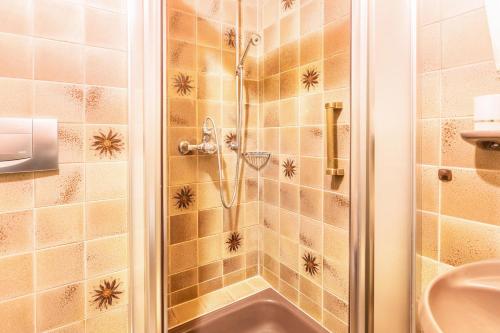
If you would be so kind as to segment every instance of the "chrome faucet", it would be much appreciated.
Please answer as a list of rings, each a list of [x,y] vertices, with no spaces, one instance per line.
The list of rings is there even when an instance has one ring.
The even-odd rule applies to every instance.
[[[186,155],[192,152],[192,151],[196,151],[208,154],[213,154],[218,151],[217,145],[211,142],[212,135],[212,131],[216,129],[208,128],[206,121],[202,129],[203,136],[201,144],[190,144],[188,141],[184,140],[179,143],[178,149],[181,154]]]

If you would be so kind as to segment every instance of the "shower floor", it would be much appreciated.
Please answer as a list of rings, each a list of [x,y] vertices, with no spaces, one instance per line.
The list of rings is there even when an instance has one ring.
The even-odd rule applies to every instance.
[[[274,290],[269,288],[218,310],[195,319],[169,330],[169,333],[223,333],[227,332],[252,333],[322,333],[327,331],[305,314],[298,309]]]

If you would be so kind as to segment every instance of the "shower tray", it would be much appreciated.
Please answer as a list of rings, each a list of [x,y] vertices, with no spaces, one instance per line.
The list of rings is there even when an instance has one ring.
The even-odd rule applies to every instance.
[[[218,310],[195,319],[174,328],[168,331],[170,333],[223,333],[227,332],[250,333],[326,333],[328,332],[312,319],[271,288],[269,288]]]

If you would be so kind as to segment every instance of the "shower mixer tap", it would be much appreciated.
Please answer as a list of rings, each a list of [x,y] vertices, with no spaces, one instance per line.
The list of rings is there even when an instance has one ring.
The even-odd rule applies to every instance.
[[[216,153],[218,149],[216,144],[211,142],[212,134],[212,129],[205,125],[203,126],[202,133],[203,133],[202,142],[199,144],[191,144],[186,140],[181,141],[179,144],[178,149],[181,154],[186,155],[194,151],[196,151],[208,154],[212,154]]]

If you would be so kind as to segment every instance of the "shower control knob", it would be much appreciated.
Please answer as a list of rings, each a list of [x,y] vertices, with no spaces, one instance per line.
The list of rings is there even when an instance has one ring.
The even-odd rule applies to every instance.
[[[187,141],[184,140],[179,143],[178,148],[179,152],[184,155],[187,155],[194,151],[197,151],[208,154],[213,154],[217,152],[217,147],[215,144],[208,142],[203,142],[200,144],[191,144]]]

